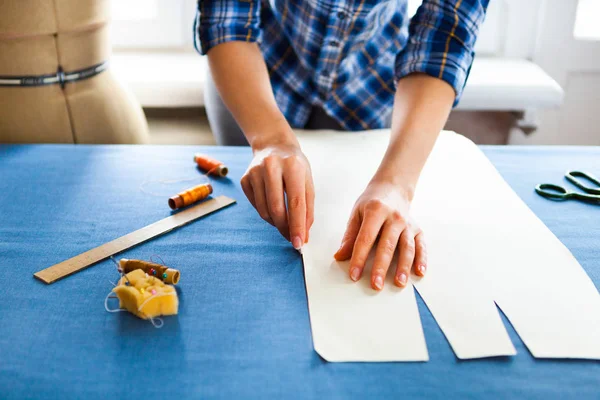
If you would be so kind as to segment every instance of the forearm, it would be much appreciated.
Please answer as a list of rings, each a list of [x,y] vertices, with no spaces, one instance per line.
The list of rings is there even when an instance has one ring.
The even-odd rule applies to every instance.
[[[276,143],[298,143],[289,125],[277,106],[272,90],[266,65],[257,43],[235,42],[227,42],[214,47],[208,53],[209,64],[215,84],[224,102],[242,130],[253,149],[260,149],[268,145]]]
[[[422,74],[412,74],[402,79],[398,82],[393,111],[390,143],[380,166],[373,179],[390,182],[401,187],[409,199],[412,199],[419,176],[439,134],[447,120],[455,97],[455,93],[451,86],[439,79]]]

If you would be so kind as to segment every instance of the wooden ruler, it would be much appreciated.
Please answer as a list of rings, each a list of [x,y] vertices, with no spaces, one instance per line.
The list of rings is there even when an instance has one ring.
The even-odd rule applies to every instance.
[[[67,260],[35,273],[34,276],[48,285],[56,281],[86,268],[108,258],[113,255],[147,241],[225,207],[234,204],[236,201],[225,196],[219,196],[177,213],[152,224],[78,255]]]

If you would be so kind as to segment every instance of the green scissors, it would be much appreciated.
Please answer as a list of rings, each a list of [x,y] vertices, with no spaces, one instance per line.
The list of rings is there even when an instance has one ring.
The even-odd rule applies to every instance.
[[[541,196],[556,201],[563,201],[572,199],[594,204],[600,204],[600,180],[599,180],[590,174],[580,171],[569,171],[565,174],[565,178],[574,185],[586,193],[582,193],[568,190],[564,187],[553,184],[540,184],[535,187],[535,191]],[[580,180],[577,178],[582,178],[594,184],[597,187],[591,187],[586,185]]]

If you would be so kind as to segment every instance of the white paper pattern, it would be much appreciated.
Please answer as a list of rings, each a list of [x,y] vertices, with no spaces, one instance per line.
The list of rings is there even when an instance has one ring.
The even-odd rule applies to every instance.
[[[514,193],[479,149],[467,139],[449,132],[443,132],[422,174],[412,212],[425,231],[429,252],[428,274],[422,281],[413,276],[413,281],[459,358],[474,358],[516,354],[493,302],[502,308],[533,355],[537,357],[580,358],[600,359],[600,295],[589,278],[571,254]],[[340,243],[352,206],[374,173],[387,146],[389,134],[386,130],[362,133],[311,132],[299,134],[304,151],[311,161],[316,190],[315,219],[310,242],[304,249],[305,272],[314,345],[317,352],[329,361],[421,361],[427,359],[427,352],[412,287],[399,291],[389,278],[382,293],[371,291],[367,271],[357,285],[348,278],[347,263],[336,263],[332,257]]]

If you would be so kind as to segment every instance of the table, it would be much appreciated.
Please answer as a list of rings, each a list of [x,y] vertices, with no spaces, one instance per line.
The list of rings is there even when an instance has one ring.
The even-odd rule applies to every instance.
[[[227,398],[248,397],[349,398],[353,397],[504,398],[600,397],[600,361],[534,360],[505,318],[505,323],[519,354],[515,357],[458,361],[421,299],[418,304],[430,356],[428,363],[330,364],[313,352],[301,256],[255,213],[241,191],[239,180],[252,156],[247,148],[168,146],[0,145],[0,269],[4,274],[0,288],[0,398],[150,398]],[[231,178],[214,182],[215,193],[237,198],[238,204],[123,253],[126,258],[148,259],[158,254],[167,265],[181,269],[179,317],[166,317],[162,330],[127,313],[109,314],[104,309],[104,299],[118,277],[112,262],[106,261],[48,287],[33,278],[32,273],[169,215],[166,196],[152,196],[139,188],[147,180],[198,178],[191,156],[202,150],[228,163]],[[574,202],[555,203],[536,196],[533,185],[545,181],[561,183],[566,169],[579,168],[600,175],[600,147],[483,147],[484,151],[512,187],[573,253],[599,288],[600,284],[600,207]]]

